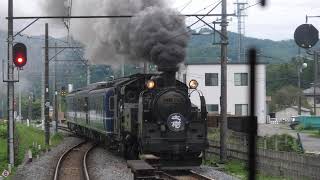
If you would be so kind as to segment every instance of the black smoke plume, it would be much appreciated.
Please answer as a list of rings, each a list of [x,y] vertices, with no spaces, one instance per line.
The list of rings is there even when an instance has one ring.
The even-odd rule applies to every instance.
[[[151,62],[161,67],[175,66],[184,61],[186,53],[186,48],[189,37],[188,31],[185,25],[184,17],[180,16],[178,12],[168,7],[167,3],[163,0],[103,0],[90,0],[90,2],[86,1],[73,1],[73,15],[132,15],[135,17],[131,18],[80,20],[73,20],[71,29],[73,37],[86,45],[86,55],[88,59],[95,63],[101,64],[111,64],[115,65],[122,61],[126,62],[131,61],[137,62],[146,61]],[[51,9],[50,13],[58,7],[62,8],[66,6],[62,1],[50,0],[49,3],[59,3]],[[63,13],[66,11],[58,9],[55,13]]]

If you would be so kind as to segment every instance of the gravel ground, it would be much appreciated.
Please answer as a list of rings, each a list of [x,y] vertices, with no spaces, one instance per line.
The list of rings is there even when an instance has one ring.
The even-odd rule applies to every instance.
[[[99,180],[132,180],[133,176],[131,172],[127,167],[126,161],[120,157],[115,155],[100,147],[97,147],[90,152],[87,163],[88,165],[88,170],[90,178],[90,179]]]
[[[15,176],[12,178],[15,180],[46,180],[53,179],[56,164],[59,158],[62,154],[64,152],[68,149],[84,140],[75,137],[66,137],[62,142],[62,143],[57,146],[53,148],[48,152],[44,154],[38,159],[33,160],[33,161],[34,162],[21,165],[18,167]]]
[[[238,178],[231,176],[223,172],[219,171],[213,167],[207,166],[200,166],[200,167],[192,169],[194,171],[202,175],[212,178],[216,180],[238,180]]]
[[[133,176],[131,172],[127,167],[126,161],[119,157],[114,155],[106,150],[102,148],[98,147],[93,150],[89,155],[88,160],[88,168],[89,174],[91,179],[98,180],[133,180]],[[236,180],[238,179],[217,170],[214,167],[204,166],[192,169],[199,173],[208,177],[214,178],[216,180]]]

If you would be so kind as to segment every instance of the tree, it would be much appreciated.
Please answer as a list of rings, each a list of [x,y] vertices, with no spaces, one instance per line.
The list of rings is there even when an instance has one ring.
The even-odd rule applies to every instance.
[[[41,115],[41,99],[39,98],[32,100],[32,120],[39,119],[40,119]],[[23,111],[21,111],[23,119],[27,119],[28,117],[29,101],[29,97],[22,97],[21,106],[21,110]]]
[[[289,86],[285,86],[275,92],[272,96],[272,100],[270,110],[274,112],[282,109],[288,107],[294,106],[298,106],[298,99],[299,95],[302,95],[302,90],[298,88],[291,85],[287,85]],[[302,100],[301,101],[302,107],[310,108],[310,106],[307,101],[306,98],[307,97],[302,96]]]
[[[293,61],[289,62],[291,63],[279,64],[272,64],[267,66],[267,95],[271,95],[278,90],[285,86],[297,86],[298,84],[298,77],[297,64]],[[305,89],[310,87],[310,83],[313,82],[314,78],[314,62],[312,61],[308,61],[307,64],[308,64],[307,68],[303,69],[302,73],[301,74],[301,86],[304,90]]]

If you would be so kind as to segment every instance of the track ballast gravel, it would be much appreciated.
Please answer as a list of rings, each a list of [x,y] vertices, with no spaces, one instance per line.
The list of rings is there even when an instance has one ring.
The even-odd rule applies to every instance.
[[[88,170],[90,179],[99,180],[133,180],[133,175],[130,170],[127,166],[126,161],[122,158],[111,153],[101,147],[97,147],[91,151],[88,157]],[[202,167],[197,167],[191,170],[216,180],[238,180],[238,179],[218,170],[213,167],[207,166],[200,166]]]
[[[89,175],[90,179],[99,180],[132,180],[133,176],[124,159],[112,153],[101,147],[95,147],[89,154],[87,158],[88,170]],[[74,137],[66,137],[61,144],[56,147],[52,148],[50,152],[48,152],[43,155],[38,159],[34,159],[33,162],[21,165],[17,168],[15,176],[12,178],[15,180],[46,180],[53,179],[56,164],[58,160],[63,153],[70,148],[83,141],[82,139]],[[203,166],[192,169],[192,170],[208,177],[214,178],[216,180],[237,180],[237,178],[233,177],[215,169],[214,167]]]
[[[79,143],[83,141],[82,139],[74,137],[65,137],[61,144],[53,148],[48,152],[43,155],[38,159],[34,159],[33,162],[21,165],[17,168],[15,176],[12,178],[15,180],[46,180],[53,179],[55,168],[56,165],[59,158],[65,151]]]

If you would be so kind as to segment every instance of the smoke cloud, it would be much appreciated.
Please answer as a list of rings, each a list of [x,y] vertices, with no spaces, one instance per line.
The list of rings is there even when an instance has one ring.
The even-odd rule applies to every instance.
[[[189,37],[188,31],[185,25],[184,17],[180,16],[177,12],[169,8],[167,4],[164,0],[106,0],[102,1],[98,0],[92,0],[88,1],[74,1],[72,15],[133,15],[133,18],[102,19],[76,20],[72,20],[72,36],[81,42],[86,46],[86,57],[91,61],[98,64],[110,64],[115,65],[122,61],[131,61],[136,62],[147,61],[155,64],[161,67],[175,67],[184,60],[186,53],[186,48]],[[49,0],[50,7],[50,14],[64,13],[65,1]]]
[[[42,5],[45,9],[47,15],[52,16],[64,16],[68,14],[67,4],[67,0],[51,0],[47,1],[41,2]]]

